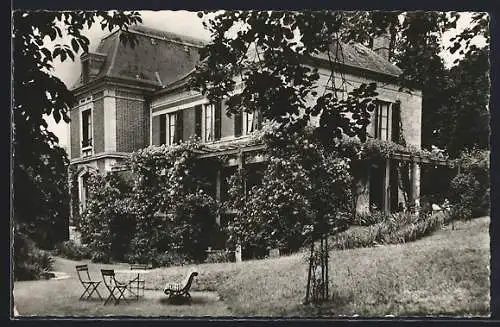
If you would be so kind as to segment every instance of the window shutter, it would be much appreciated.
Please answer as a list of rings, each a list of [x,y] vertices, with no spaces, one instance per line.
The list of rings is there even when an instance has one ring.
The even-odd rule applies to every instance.
[[[163,114],[159,116],[160,121],[159,126],[160,124],[159,140],[159,145],[166,144],[166,114]]]
[[[216,103],[214,109],[215,113],[213,114],[215,115],[214,120],[214,127],[215,131],[214,132],[214,136],[215,140],[217,140],[221,138],[221,113],[222,105],[220,101]]]
[[[195,107],[195,136],[201,138],[202,128],[202,106],[200,105],[196,106]]]
[[[152,119],[152,137],[151,144],[154,145],[160,145],[160,120],[161,120],[160,116],[153,116]]]
[[[181,143],[179,142],[183,141],[183,120],[184,112],[185,111],[181,110],[177,112],[176,123],[176,131],[175,138],[174,142],[177,143]]]
[[[242,135],[242,130],[243,116],[241,110],[238,111],[238,112],[233,115],[234,123],[234,133],[235,137],[238,137]]]

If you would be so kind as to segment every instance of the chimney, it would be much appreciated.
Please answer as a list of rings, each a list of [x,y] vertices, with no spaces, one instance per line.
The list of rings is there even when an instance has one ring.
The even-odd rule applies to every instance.
[[[384,58],[384,59],[389,60],[390,48],[390,41],[391,39],[388,31],[387,31],[382,34],[373,38],[373,41],[372,50],[376,53]]]
[[[89,53],[91,52],[83,54],[80,58],[81,58],[82,76],[82,83],[88,83],[98,75],[106,59],[107,55],[99,53]]]

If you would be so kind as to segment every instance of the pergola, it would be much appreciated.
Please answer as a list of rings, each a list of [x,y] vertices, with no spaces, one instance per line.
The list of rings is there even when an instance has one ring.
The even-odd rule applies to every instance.
[[[219,157],[227,157],[223,166],[230,167],[237,166],[240,170],[249,164],[263,162],[267,160],[265,152],[266,145],[262,143],[255,143],[253,144],[246,144],[206,145],[197,151],[199,159]],[[400,151],[392,154],[390,158],[385,160],[389,162],[406,162],[411,163],[411,182],[410,203],[416,204],[420,193],[420,185],[418,175],[422,164],[453,168],[457,167],[456,161],[435,155],[417,154]],[[382,193],[383,211],[390,212],[389,195],[388,190]],[[221,196],[221,171],[218,169],[216,181],[216,196],[219,200]],[[386,170],[384,175],[385,181],[385,185],[389,185],[389,165],[386,165]]]
[[[196,151],[198,159],[220,158],[224,158],[224,162],[223,167],[237,167],[238,170],[242,170],[248,165],[265,162],[267,161],[267,156],[265,153],[266,145],[263,143],[229,143],[225,144],[206,144]],[[456,161],[434,155],[430,155],[410,153],[400,151],[392,154],[390,158],[385,160],[388,162],[406,162],[411,163],[411,183],[410,202],[415,204],[420,193],[420,185],[418,181],[418,175],[422,164],[454,168],[458,167]],[[221,200],[222,180],[222,169],[218,169],[216,172],[215,184],[216,198]],[[390,212],[389,197],[388,191],[383,193],[383,211]],[[389,185],[389,165],[386,165],[385,180],[385,185]],[[114,166],[113,171],[127,170],[127,166]]]

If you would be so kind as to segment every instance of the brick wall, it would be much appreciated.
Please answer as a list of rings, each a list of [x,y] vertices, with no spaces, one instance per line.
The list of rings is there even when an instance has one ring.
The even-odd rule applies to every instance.
[[[117,144],[116,149],[120,152],[132,152],[148,145],[150,145],[146,142],[149,135],[149,116],[146,114],[148,111],[144,101],[140,101],[135,99],[128,99],[117,97],[116,100],[116,128]],[[138,98],[137,95],[121,92],[116,95],[129,98]]]
[[[104,152],[104,99],[102,97],[93,103],[93,141],[94,153],[96,154]]]

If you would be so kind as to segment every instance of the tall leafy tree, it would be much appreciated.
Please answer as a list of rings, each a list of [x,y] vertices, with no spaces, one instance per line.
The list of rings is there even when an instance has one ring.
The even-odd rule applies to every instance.
[[[471,15],[469,25],[450,40],[452,43],[445,49],[443,45],[443,33],[456,28],[458,20],[464,15],[457,12],[384,12],[352,12],[351,24],[368,27],[361,30],[351,26],[348,35],[356,41],[370,46],[373,38],[387,32],[390,38],[389,51],[389,59],[403,70],[400,83],[402,87],[410,90],[416,88],[422,90],[422,145],[429,148],[434,145],[447,150],[450,155],[457,157],[460,151],[474,147],[487,148],[488,124],[488,74],[489,17],[487,13],[476,12]],[[458,53],[464,57],[453,62],[459,66],[447,69],[440,55],[443,50],[451,54]],[[482,37],[486,43],[486,47],[480,48],[471,41],[478,36]]]
[[[278,123],[290,132],[305,127],[312,116],[319,117],[319,127],[316,131],[318,137],[326,144],[331,144],[335,138],[339,138],[344,134],[366,138],[366,127],[369,122],[370,112],[374,107],[372,100],[376,96],[375,85],[362,85],[343,98],[338,96],[337,91],[341,85],[335,85],[334,74],[338,73],[338,64],[341,60],[342,45],[339,41],[349,33],[345,26],[351,26],[353,18],[349,15],[342,12],[322,11],[303,11],[299,12],[277,11],[226,11],[209,18],[205,25],[211,33],[213,41],[201,51],[202,62],[197,69],[191,85],[202,92],[213,102],[229,97],[227,114],[234,114],[242,110],[250,112],[258,110],[265,118]],[[316,67],[312,63],[319,53],[328,58],[332,74],[326,83],[327,90],[317,89],[320,76]],[[236,95],[231,94],[242,81],[242,91]],[[200,12],[198,16],[202,17],[209,12]]]
[[[468,51],[464,58],[455,66],[446,72],[446,85],[441,95],[444,99],[441,106],[432,114],[433,120],[428,123],[433,130],[433,143],[441,148],[445,148],[451,156],[456,157],[464,150],[469,150],[475,147],[481,149],[489,149],[489,94],[490,90],[489,83],[489,52],[487,47],[472,51]]]
[[[83,34],[85,28],[90,28],[97,23],[104,29],[127,29],[127,26],[142,21],[138,12],[74,11],[70,12],[16,11],[13,15],[13,106],[14,134],[13,140],[14,172],[14,213],[15,223],[23,229],[42,246],[49,247],[64,232],[59,227],[68,219],[69,211],[66,173],[68,161],[65,151],[58,146],[58,139],[48,128],[46,118],[51,115],[57,123],[69,123],[68,113],[73,101],[72,95],[65,85],[53,72],[53,63],[57,60],[63,61],[74,58],[77,53],[88,51],[89,41]],[[133,41],[130,34],[124,33],[124,41]],[[47,45],[49,40],[55,44],[52,48]]]

